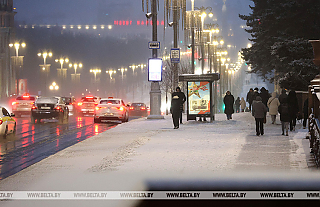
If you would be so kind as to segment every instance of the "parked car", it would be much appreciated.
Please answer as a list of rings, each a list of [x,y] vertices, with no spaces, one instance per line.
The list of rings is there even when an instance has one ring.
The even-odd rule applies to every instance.
[[[81,114],[79,115],[92,114],[93,116],[95,108],[95,107],[98,103],[100,99],[99,97],[91,96],[84,96],[86,97],[82,97],[80,101],[77,104],[77,113]]]
[[[59,123],[68,123],[69,111],[67,106],[61,97],[39,97],[32,108],[31,115],[31,122],[34,123],[37,119],[37,123],[40,123],[41,119],[58,119]]]
[[[20,115],[30,115],[31,113],[31,109],[34,104],[35,100],[36,100],[37,96],[26,94],[22,95],[20,95],[16,97],[16,98],[12,103],[12,113],[14,113],[17,118],[22,116]]]
[[[102,98],[99,102],[99,104],[95,107],[94,114],[94,121],[95,123],[99,123],[103,120],[118,120],[124,122],[128,122],[129,117],[129,113],[128,106],[124,103],[122,99],[121,99],[110,97],[106,98]]]
[[[12,112],[11,115],[7,110],[6,108],[0,106],[0,135],[6,138],[6,134],[7,135],[10,133],[15,133],[16,131],[16,123],[15,119],[11,118],[15,116]]]
[[[146,104],[142,103],[132,103],[130,107],[129,108],[129,115],[132,116],[148,116],[148,106],[147,108]]]

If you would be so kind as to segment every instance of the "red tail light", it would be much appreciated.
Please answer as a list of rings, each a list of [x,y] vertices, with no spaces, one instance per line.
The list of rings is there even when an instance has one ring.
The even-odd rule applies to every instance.
[[[93,104],[96,106],[99,104],[97,103]]]
[[[32,108],[33,109],[37,109],[37,107],[33,105]]]
[[[2,119],[1,121],[0,119],[0,126],[3,122]]]
[[[77,102],[79,103],[76,105],[81,106],[84,104],[82,102]]]
[[[135,108],[133,107],[128,108],[131,110],[132,110]]]
[[[29,103],[32,105],[34,105],[34,102]]]
[[[12,105],[14,105],[18,104],[18,102],[12,102]]]
[[[97,111],[101,109],[101,107],[95,107],[96,112]]]
[[[115,108],[121,111],[124,111],[124,107],[120,106],[122,107],[117,107]]]
[[[144,107],[140,107],[141,110],[145,110],[147,108]]]
[[[58,106],[54,109],[57,110],[61,110],[61,108],[62,107]]]

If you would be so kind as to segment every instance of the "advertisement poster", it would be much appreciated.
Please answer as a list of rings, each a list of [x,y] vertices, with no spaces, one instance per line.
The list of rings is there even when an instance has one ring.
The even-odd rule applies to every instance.
[[[19,79],[19,95],[21,95],[27,93],[27,79]]]
[[[188,100],[189,114],[191,115],[210,114],[210,99],[209,82],[188,82]]]

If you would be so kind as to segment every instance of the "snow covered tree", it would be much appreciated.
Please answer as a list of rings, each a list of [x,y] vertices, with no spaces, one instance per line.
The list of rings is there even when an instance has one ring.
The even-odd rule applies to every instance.
[[[248,48],[242,49],[244,59],[252,68],[252,72],[272,81],[276,80],[279,81],[281,87],[296,90],[307,90],[309,83],[320,71],[312,62],[313,56],[312,47],[308,40],[313,39],[319,39],[320,35],[320,0],[252,0],[255,6],[250,6],[252,12],[248,15],[239,15],[241,19],[245,20],[250,29],[245,30],[251,34],[252,47]]]

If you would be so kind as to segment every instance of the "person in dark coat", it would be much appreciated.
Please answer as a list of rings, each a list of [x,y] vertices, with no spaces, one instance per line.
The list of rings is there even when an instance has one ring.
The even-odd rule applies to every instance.
[[[251,87],[248,93],[247,92],[246,102],[250,103],[249,104],[249,111],[251,111],[253,99],[254,92],[252,88]]]
[[[297,115],[299,111],[298,98],[297,100],[296,92],[293,90],[289,92],[287,100],[288,102],[290,117],[290,131],[295,131],[295,130]]]
[[[182,124],[182,119],[183,105],[186,100],[186,97],[184,93],[182,92],[181,91],[180,87],[178,87],[177,86],[176,91],[178,94],[179,92],[182,97],[182,102],[180,106],[180,114],[179,121],[180,119],[180,124]]]
[[[240,99],[238,96],[235,102],[236,113],[239,113],[240,111]]]
[[[259,96],[260,96],[259,89],[256,87],[253,92],[253,97],[252,95],[253,102],[256,101],[256,97]],[[252,104],[253,104],[253,103],[252,102]]]
[[[306,128],[307,120],[309,116],[308,111],[308,98],[304,101],[303,110],[303,116],[304,114],[303,121],[303,129],[305,129]]]
[[[227,120],[232,119],[232,115],[234,112],[234,107],[233,109],[234,101],[234,97],[231,93],[230,91],[227,91],[225,96],[223,100],[225,105],[225,109],[224,112],[227,116]]]
[[[288,127],[290,120],[290,114],[289,107],[287,102],[287,98],[283,98],[285,99],[282,99],[282,103],[281,101],[280,104],[278,108],[278,110],[280,114],[280,120],[282,124],[282,135],[284,135],[284,131],[286,131],[286,136],[288,136]]]
[[[262,103],[262,98],[259,96],[257,96],[255,101],[253,102],[252,109],[252,116],[256,117],[255,118],[256,124],[256,134],[258,137],[261,133],[262,136],[264,133],[264,128],[263,126],[267,111],[267,107]]]
[[[284,89],[282,89],[281,94],[278,99],[279,99],[279,102],[282,103],[284,99],[287,99],[288,97],[287,93],[286,95],[286,90]]]
[[[266,105],[264,106],[267,106],[267,103],[270,97],[271,97],[267,90],[263,87],[260,89],[261,94],[260,92],[260,96],[262,99],[262,103]]]
[[[172,114],[173,121],[174,127],[174,129],[178,129],[179,127],[179,121],[181,114],[181,106],[184,102],[185,100],[185,96],[181,91],[179,87],[177,87],[176,90],[176,92],[172,93],[171,106],[171,110],[170,110]],[[179,93],[178,91],[179,89]]]

